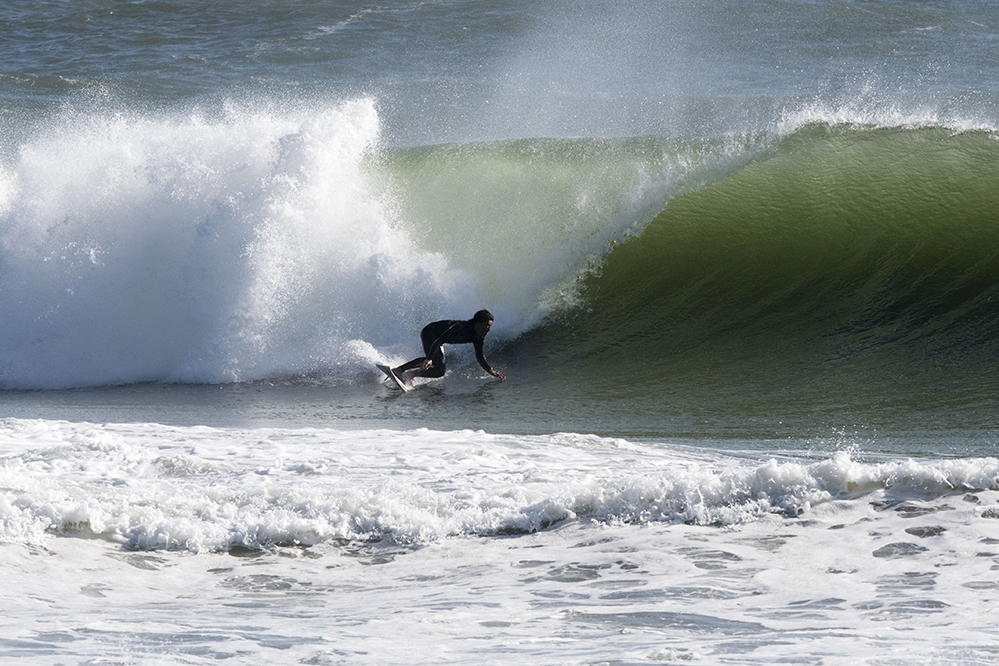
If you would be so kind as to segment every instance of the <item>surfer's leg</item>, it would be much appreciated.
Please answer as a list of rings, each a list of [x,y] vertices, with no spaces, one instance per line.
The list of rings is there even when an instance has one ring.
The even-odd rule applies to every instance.
[[[416,376],[432,378],[442,377],[445,373],[444,352],[443,347],[439,348],[437,352],[431,356],[429,352],[432,347],[437,335],[431,324],[421,330],[421,340],[426,355],[408,362],[393,369],[394,374],[405,382]],[[419,366],[426,361],[428,357],[433,361],[431,367],[425,371],[420,370]]]
[[[443,346],[438,348],[434,354],[429,354],[438,335],[433,325],[429,325],[421,331],[421,341],[423,345],[426,356],[420,359],[416,363],[412,362],[408,363],[399,369],[403,371],[413,368],[418,368],[413,371],[412,376],[416,376],[428,378],[435,378],[442,377],[445,373],[444,351]],[[426,370],[421,370],[417,367],[428,358],[432,359],[432,366]]]
[[[416,374],[419,376],[427,378],[436,378],[443,377],[446,371],[445,362],[445,356],[443,346],[431,357],[432,365],[426,370],[418,370]]]
[[[427,359],[424,357],[420,357],[411,361],[399,366],[393,369],[397,375],[398,375],[412,369],[416,368],[423,363]]]

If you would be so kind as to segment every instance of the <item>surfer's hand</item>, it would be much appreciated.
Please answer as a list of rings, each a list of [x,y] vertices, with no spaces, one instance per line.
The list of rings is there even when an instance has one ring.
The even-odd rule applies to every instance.
[[[494,370],[490,372],[492,375],[501,381],[505,381],[506,377],[502,374]]]
[[[424,371],[428,369],[432,366],[432,362],[433,363],[431,359],[427,359],[420,364],[419,368]]]

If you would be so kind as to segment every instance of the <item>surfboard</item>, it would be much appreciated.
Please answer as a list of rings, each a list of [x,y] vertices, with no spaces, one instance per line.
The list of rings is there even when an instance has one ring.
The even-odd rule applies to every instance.
[[[395,374],[390,367],[382,364],[376,364],[376,367],[384,373],[387,377],[393,381],[396,386],[404,392],[408,392],[411,388],[403,383]]]

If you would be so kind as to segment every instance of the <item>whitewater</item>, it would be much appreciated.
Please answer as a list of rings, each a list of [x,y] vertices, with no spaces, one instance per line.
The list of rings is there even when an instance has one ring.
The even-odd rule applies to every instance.
[[[506,336],[522,331],[545,313],[544,296],[630,224],[663,200],[665,187],[641,164],[622,164],[598,150],[566,164],[559,146],[534,170],[488,181],[480,199],[442,206],[440,188],[461,189],[454,181],[417,186],[404,203],[391,196],[404,187],[385,161],[372,156],[381,128],[373,100],[340,103],[322,111],[228,111],[221,118],[69,117],[23,147],[3,181],[4,249],[4,337],[12,342],[3,361],[3,385],[8,388],[51,388],[143,382],[228,382],[370,366],[378,351],[388,354],[410,339],[425,319],[492,303]],[[543,170],[546,179],[572,183],[559,197],[544,187],[496,220],[502,193],[532,183]],[[472,148],[456,160],[469,179],[490,173],[505,156]],[[402,225],[400,206],[423,207],[436,204],[426,230]],[[524,232],[540,214],[573,221],[571,230],[558,226],[528,237]],[[418,240],[430,233],[448,237],[446,247]],[[607,228],[607,213],[619,219]]]
[[[6,56],[0,66],[0,555],[4,575],[0,660],[28,664],[833,664],[995,664],[999,583],[999,482],[994,398],[999,387],[999,75],[995,12],[990,3],[884,2],[410,2],[220,2],[14,0],[0,8]],[[484,353],[508,381],[489,379],[462,346],[448,348],[448,375],[400,394],[373,367],[419,355],[419,328],[435,319],[468,317],[485,306],[497,317]]]
[[[4,546],[8,638],[3,643],[5,658],[41,663],[199,663],[231,658],[238,663],[606,663],[712,662],[765,663],[805,655],[825,663],[853,663],[872,653],[890,662],[987,663],[993,652],[999,494],[999,461],[857,460],[846,451],[828,458],[787,453],[765,460],[734,451],[722,454],[683,444],[646,444],[582,435],[508,436],[474,432],[178,427],[6,420],[3,425]]]

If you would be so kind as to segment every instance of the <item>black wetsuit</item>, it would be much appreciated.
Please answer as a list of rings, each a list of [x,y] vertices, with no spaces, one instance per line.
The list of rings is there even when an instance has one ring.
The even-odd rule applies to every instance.
[[[493,370],[484,357],[483,350],[484,337],[477,335],[473,320],[443,320],[429,324],[422,329],[421,336],[425,356],[411,361],[395,369],[401,373],[417,367],[429,358],[433,361],[432,366],[425,371],[417,370],[417,376],[432,378],[441,377],[445,374],[444,352],[442,346],[446,344],[473,344],[476,357],[480,365],[492,375]]]

